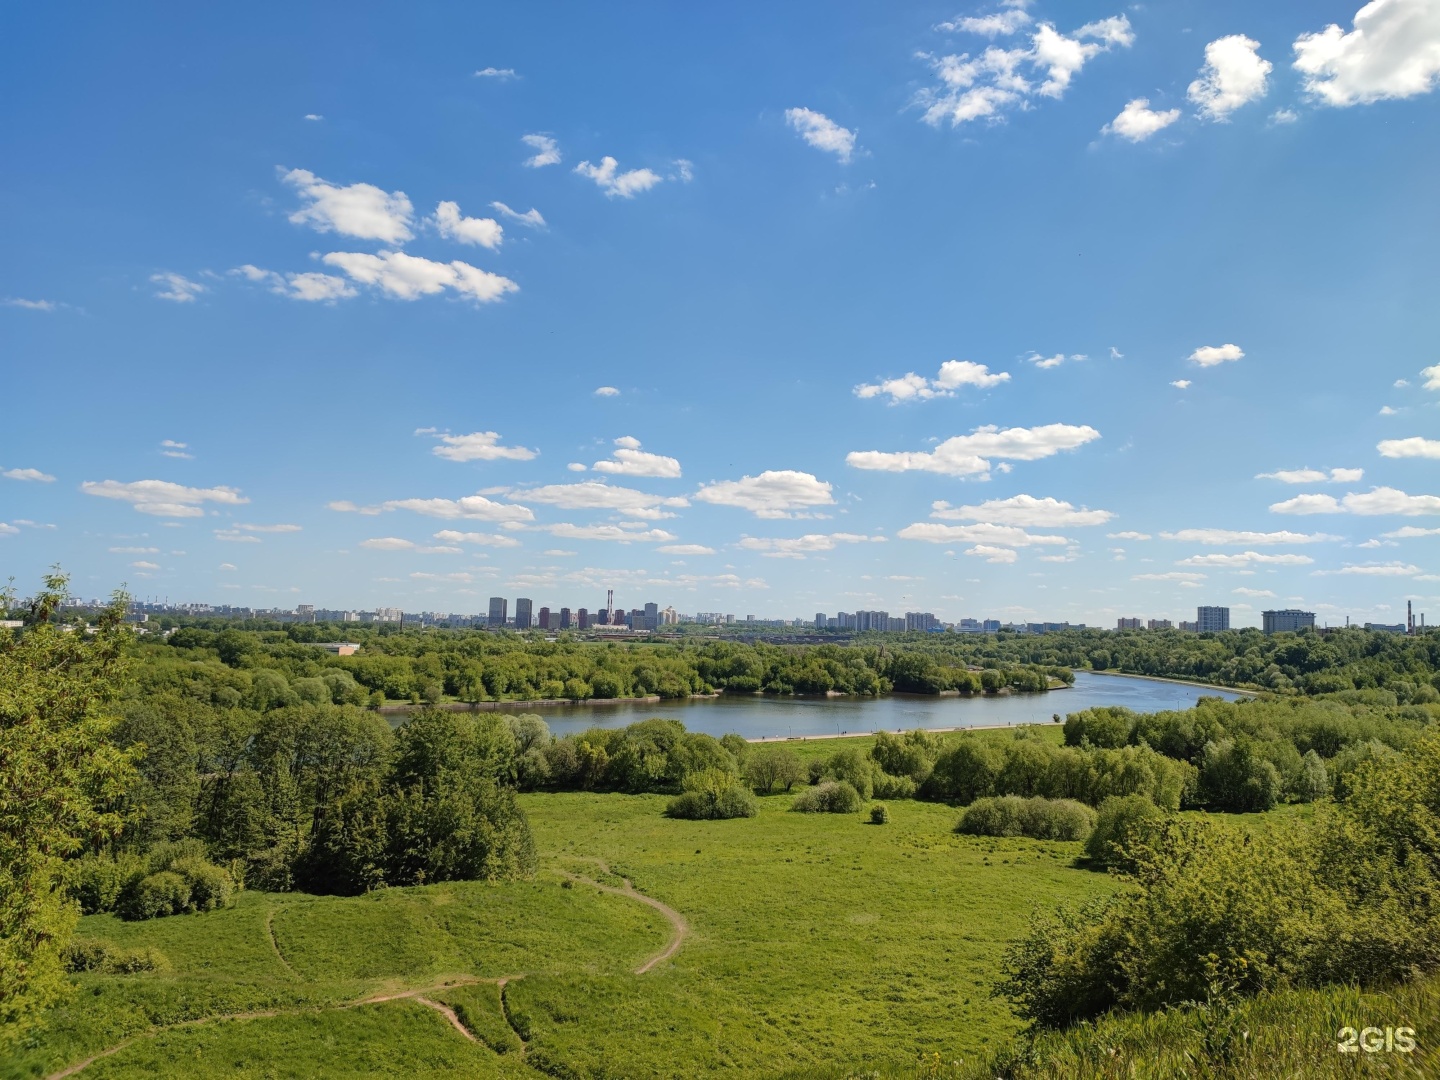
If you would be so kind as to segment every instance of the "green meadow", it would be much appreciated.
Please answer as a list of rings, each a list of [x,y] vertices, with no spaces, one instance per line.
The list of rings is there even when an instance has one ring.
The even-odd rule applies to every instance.
[[[1099,896],[1113,887],[1108,877],[1076,866],[1080,844],[956,836],[953,808],[910,800],[892,803],[890,824],[872,826],[865,815],[788,814],[789,795],[762,798],[757,818],[684,822],[663,817],[666,796],[563,793],[522,796],[542,857],[534,880],[496,884],[457,883],[386,890],[351,898],[246,892],[227,910],[128,923],[108,914],[83,918],[77,936],[160,953],[163,971],[73,976],[74,992],[29,1047],[0,1072],[6,1078],[52,1076],[89,1060],[81,1074],[96,1077],[437,1075],[442,1076],[692,1076],[725,1069],[745,1075],[827,1074],[874,1068],[911,1071],[923,1054],[970,1063],[1008,1043],[1020,1025],[989,992],[1005,945],[1023,934],[1031,908]],[[678,952],[639,975],[636,970],[671,946],[678,932],[667,913],[624,894],[625,880],[678,915],[684,927]]]

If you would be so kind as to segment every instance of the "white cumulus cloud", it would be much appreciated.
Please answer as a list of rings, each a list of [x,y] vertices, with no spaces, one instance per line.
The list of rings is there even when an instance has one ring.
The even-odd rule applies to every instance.
[[[981,544],[967,549],[963,555],[984,558],[986,562],[994,564],[1011,564],[1017,562],[1018,554],[1014,549]]]
[[[494,201],[489,205],[507,219],[530,228],[544,229],[547,223],[539,211],[534,208],[524,212],[517,211],[502,202]]]
[[[986,365],[968,361],[944,361],[933,381],[913,372],[874,384],[859,384],[854,389],[855,396],[866,399],[884,395],[890,398],[889,404],[894,405],[906,401],[954,396],[956,390],[963,387],[989,388],[1011,380],[1010,373],[991,372]]]
[[[449,289],[478,303],[496,302],[508,293],[518,291],[519,287],[514,281],[458,260],[444,263],[410,255],[399,251],[383,251],[379,254],[344,252],[333,252],[323,256],[323,263],[341,269],[354,281],[378,288],[384,295],[403,300],[414,300],[423,295],[433,295]]]
[[[691,556],[712,555],[716,554],[716,550],[707,546],[698,544],[670,544],[655,549],[660,553],[683,556]]]
[[[823,114],[807,108],[788,108],[785,113],[787,123],[796,130],[807,144],[817,149],[835,154],[841,162],[849,162],[855,150],[856,135],[854,131],[842,127]]]
[[[162,517],[204,517],[203,503],[210,502],[226,505],[241,505],[250,502],[237,489],[229,487],[196,488],[159,480],[142,480],[131,482],[107,480],[99,482],[86,481],[81,484],[81,491],[88,495],[128,502],[138,511]]]
[[[160,287],[155,294],[157,297],[178,303],[186,303],[193,302],[199,294],[208,291],[207,286],[190,280],[177,273],[169,272],[158,272],[150,276],[150,281]]]
[[[557,484],[531,488],[516,494],[529,502],[537,502],[565,509],[601,509],[617,511],[635,517],[649,517],[672,516],[665,512],[665,508],[687,507],[689,503],[685,497],[667,497],[593,480],[571,484]]]
[[[1274,531],[1270,532],[1211,528],[1195,528],[1160,533],[1161,538],[1172,541],[1210,545],[1240,545],[1302,544],[1335,541],[1342,537],[1320,533],[1308,534],[1285,531]]]
[[[978,543],[1005,547],[1062,546],[1074,542],[1062,536],[1030,533],[1021,527],[988,523],[964,525],[947,525],[930,522],[918,522],[905,527],[895,534],[900,538],[940,544],[951,543]]]
[[[551,535],[564,539],[610,541],[622,543],[640,542],[645,543],[663,543],[677,540],[675,535],[659,528],[637,529],[621,524],[578,525],[569,523],[560,523],[544,527]]]
[[[1272,479],[1291,484],[1332,482],[1339,483],[1353,483],[1363,479],[1364,468],[1333,468],[1327,472],[1306,467],[1292,470],[1279,470],[1269,473],[1256,474],[1256,479]]]
[[[270,292],[297,300],[313,302],[331,302],[356,296],[358,292],[344,278],[317,272],[290,273],[284,275],[249,264],[245,264],[228,272],[232,275],[242,276],[250,281],[266,285]]]
[[[1440,440],[1428,439],[1416,436],[1408,438],[1385,440],[1378,443],[1377,450],[1384,458],[1415,458],[1440,459]]]
[[[1009,498],[988,500],[980,504],[955,507],[944,501],[933,502],[931,517],[944,520],[981,521],[1013,525],[1039,527],[1090,526],[1104,524],[1115,515],[1105,510],[1076,509],[1071,503],[1050,497],[1038,498],[1023,493]]]
[[[412,239],[411,225],[414,207],[402,191],[388,192],[367,182],[341,186],[319,178],[307,170],[294,169],[281,174],[282,182],[294,187],[307,203],[288,217],[292,223],[310,226],[320,232],[334,232],[362,239],[378,240],[391,244],[400,244]]]
[[[7,478],[19,481],[49,483],[55,481],[55,476],[45,473],[40,470],[32,468],[17,468],[7,469],[0,474]]]
[[[1333,23],[1320,32],[1301,34],[1294,43],[1295,69],[1301,73],[1306,92],[1327,105],[1341,107],[1416,96],[1433,90],[1440,76],[1440,6],[1432,0],[1372,0],[1357,10],[1349,33]]]
[[[1203,346],[1194,350],[1187,359],[1202,367],[1216,366],[1224,362],[1237,361],[1243,358],[1245,353],[1239,346],[1232,343],[1228,343],[1218,346]]]
[[[978,428],[971,435],[951,437],[931,451],[855,451],[846,455],[847,464],[860,469],[900,472],[907,471],[924,471],[955,476],[989,477],[992,458],[1032,461],[1051,456],[1062,451],[1074,449],[1101,436],[1093,427],[1058,423],[1030,428],[1001,429],[994,425]]]
[[[1245,551],[1240,553],[1230,554],[1215,553],[1192,556],[1178,561],[1177,565],[1186,566],[1227,567],[1247,567],[1258,564],[1291,566],[1312,564],[1314,560],[1309,556],[1294,554],[1265,554],[1253,551]]]
[[[453,201],[442,201],[437,206],[434,217],[435,225],[441,237],[462,243],[482,246],[492,250],[498,248],[503,241],[503,227],[492,218],[476,218],[463,216],[457,203]]]
[[[696,500],[716,505],[732,506],[749,511],[761,518],[783,518],[808,515],[817,508],[835,504],[831,484],[817,479],[813,474],[792,470],[767,470],[756,476],[747,475],[738,480],[716,482],[702,486],[693,496]]]
[[[1134,143],[1144,141],[1180,119],[1180,109],[1159,110],[1151,109],[1149,99],[1143,97],[1130,100],[1113,120],[1102,128],[1103,133],[1112,134]]]
[[[1260,42],[1236,33],[1208,43],[1205,49],[1205,64],[1196,80],[1188,88],[1188,98],[1197,105],[1201,114],[1212,120],[1223,121],[1236,109],[1265,95],[1268,76],[1273,69],[1273,64],[1259,56]]]
[[[617,447],[611,459],[596,462],[591,466],[595,471],[617,475],[666,478],[678,478],[682,475],[680,463],[675,458],[643,451],[638,440],[627,436],[615,440]]]
[[[1392,487],[1377,487],[1366,493],[1348,493],[1341,499],[1325,494],[1304,494],[1271,505],[1270,510],[1277,513],[1302,515],[1324,513],[1347,513],[1365,516],[1393,514],[1411,516],[1433,514],[1440,514],[1440,496],[1428,495],[1410,495]]]
[[[648,168],[643,168],[620,172],[617,160],[610,156],[604,156],[598,166],[584,160],[574,168],[574,172],[595,182],[607,197],[633,198],[637,194],[646,191],[662,182],[664,178]]]
[[[507,81],[518,77],[516,71],[511,68],[497,68],[490,65],[485,68],[478,70],[474,73],[475,77]]]
[[[849,544],[871,542],[885,542],[886,537],[843,532],[826,534],[814,533],[792,538],[767,538],[744,536],[735,545],[741,549],[762,552],[765,557],[782,558],[805,558],[808,554],[832,551],[840,544]]]
[[[466,434],[432,433],[440,444],[431,449],[433,454],[451,461],[464,462],[479,460],[530,460],[536,457],[536,452],[525,447],[509,447],[500,445],[501,436],[495,431],[482,431]]]
[[[557,140],[547,135],[541,134],[529,134],[522,136],[521,141],[536,152],[522,163],[525,167],[539,168],[560,163],[562,159]]]
[[[442,530],[434,534],[434,538],[446,544],[467,544],[498,547],[518,547],[520,542],[512,537],[502,534],[485,533],[470,531]]]

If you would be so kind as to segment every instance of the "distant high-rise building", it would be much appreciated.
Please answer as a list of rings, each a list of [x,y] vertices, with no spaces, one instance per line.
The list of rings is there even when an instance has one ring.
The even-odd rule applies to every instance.
[[[1178,629],[1185,632],[1198,632],[1198,623],[1193,621],[1182,621],[1178,625]]]
[[[1172,620],[1164,619],[1149,619],[1147,625],[1149,630],[1167,630],[1173,628]]]
[[[587,608],[580,608],[577,612],[578,629],[583,630],[589,629],[590,625],[590,614]]]
[[[1118,618],[1116,630],[1140,630],[1143,621],[1139,618]]]
[[[602,626],[610,624],[611,618],[611,613],[606,609],[602,608],[597,611],[594,616],[594,625]]]
[[[984,619],[982,629],[985,633],[998,632],[1001,628],[1001,622],[997,619]]]
[[[538,616],[538,626],[543,630],[547,630],[551,629],[551,612],[548,606],[542,606],[539,611]]]
[[[1313,629],[1315,624],[1315,613],[1294,609],[1262,611],[1262,630],[1267,635],[1279,632],[1293,632],[1308,628]]]
[[[680,620],[679,614],[672,606],[668,606],[660,612],[660,625],[677,625]]]
[[[923,612],[907,612],[904,619],[904,630],[909,631],[928,631],[937,627],[939,623],[933,613]]]
[[[1228,630],[1230,626],[1230,608],[1221,606],[1198,606],[1197,611],[1197,624],[1199,632],[1215,632]]]
[[[306,622],[315,622],[315,607],[312,605],[303,605],[297,605],[296,611],[299,621]]]
[[[490,627],[504,627],[508,620],[508,599],[501,597],[490,597],[489,602],[488,617],[487,622]]]
[[[532,626],[533,616],[532,601],[528,598],[517,598],[516,602],[514,623],[517,629],[526,629]]]
[[[561,607],[559,614],[559,628],[563,630],[572,628],[572,611],[567,607]]]
[[[814,619],[814,624],[817,629],[826,629],[828,617],[824,612],[817,612]]]

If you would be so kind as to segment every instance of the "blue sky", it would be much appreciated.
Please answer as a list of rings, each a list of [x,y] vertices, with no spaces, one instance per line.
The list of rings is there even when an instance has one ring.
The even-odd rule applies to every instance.
[[[0,448],[0,570],[23,590],[58,562],[88,597],[126,582],[135,594],[220,603],[479,611],[492,593],[593,609],[613,586],[618,603],[789,617],[860,608],[1111,625],[1118,616],[1192,618],[1196,603],[1228,604],[1238,625],[1267,607],[1305,606],[1327,621],[1399,621],[1407,598],[1440,612],[1440,345],[1437,341],[1440,5],[1433,0],[1299,3],[1047,4],[479,6],[248,5],[227,11],[161,3],[91,11],[82,22],[43,4],[10,11],[2,46],[0,340],[8,405]]]

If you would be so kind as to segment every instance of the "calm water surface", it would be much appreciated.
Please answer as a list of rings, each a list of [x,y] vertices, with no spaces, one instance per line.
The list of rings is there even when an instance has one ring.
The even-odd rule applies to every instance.
[[[688,701],[572,706],[535,706],[517,702],[512,711],[540,713],[557,736],[595,727],[620,727],[655,716],[681,720],[687,729],[718,736],[733,732],[747,738],[838,735],[843,733],[989,726],[1050,722],[1053,716],[1101,705],[1123,706],[1139,712],[1187,709],[1203,694],[1233,700],[1244,695],[1135,677],[1077,672],[1074,687],[1045,693],[973,698],[896,695],[877,699],[734,696]]]

